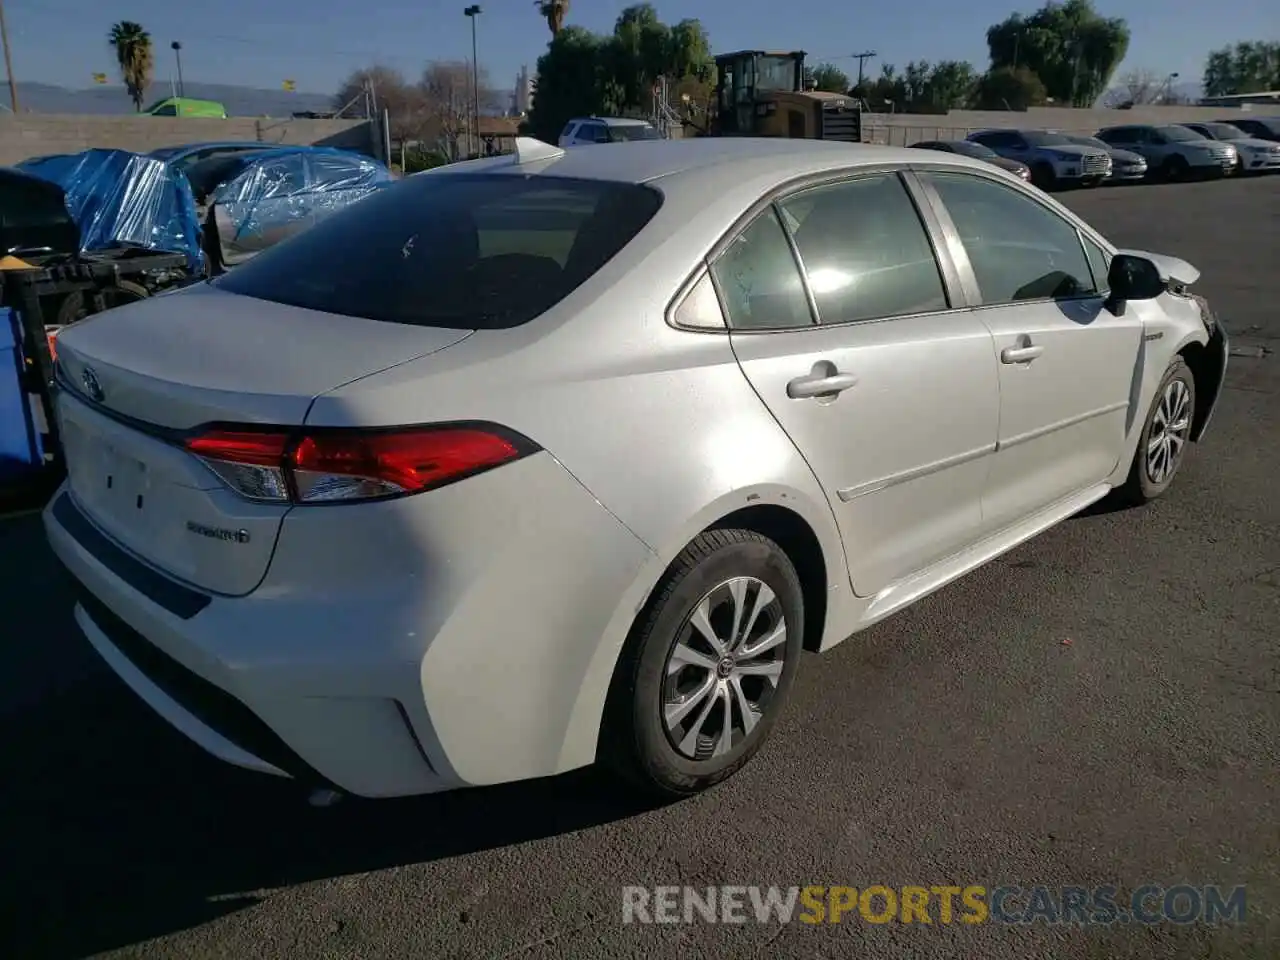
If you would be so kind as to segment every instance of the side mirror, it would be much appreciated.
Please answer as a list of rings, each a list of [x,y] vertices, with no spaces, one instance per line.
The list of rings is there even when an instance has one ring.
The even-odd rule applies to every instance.
[[[1141,301],[1154,299],[1166,291],[1166,286],[1155,264],[1150,260],[1132,255],[1118,254],[1111,259],[1108,275],[1109,296],[1108,305],[1116,314],[1122,312],[1124,304],[1131,300]]]

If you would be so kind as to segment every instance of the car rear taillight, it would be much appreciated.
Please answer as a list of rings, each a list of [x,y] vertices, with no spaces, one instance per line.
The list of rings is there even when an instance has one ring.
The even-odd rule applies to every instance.
[[[539,448],[525,437],[490,423],[465,423],[377,430],[340,429],[336,428],[292,431],[271,428],[224,426],[211,428],[187,439],[183,445],[238,494],[255,501],[306,504],[364,501],[412,494],[436,488],[536,452]]]

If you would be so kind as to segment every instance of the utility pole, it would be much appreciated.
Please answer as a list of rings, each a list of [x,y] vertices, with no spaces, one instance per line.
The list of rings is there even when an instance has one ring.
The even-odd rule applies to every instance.
[[[175,54],[177,73],[178,96],[185,97],[185,88],[183,80],[180,52],[182,48],[181,42],[177,41],[172,41],[171,46]]]
[[[874,51],[867,51],[852,55],[853,58],[858,60],[858,73],[857,86],[861,90],[864,80],[864,70],[865,62],[878,56],[878,53]]]
[[[472,143],[474,153],[479,156],[480,150],[479,115],[480,107],[478,85],[478,65],[476,21],[482,10],[481,6],[477,5],[465,7],[464,14],[471,20],[471,25],[473,52],[472,62],[473,98],[473,127],[474,139]]]
[[[15,77],[13,71],[7,28],[4,16],[3,0],[0,0],[0,42],[2,42],[6,72],[10,90],[10,96],[12,112],[16,115],[19,109]]]

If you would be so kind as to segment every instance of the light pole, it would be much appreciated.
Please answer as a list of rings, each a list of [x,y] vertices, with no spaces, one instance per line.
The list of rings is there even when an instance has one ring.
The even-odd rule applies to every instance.
[[[175,40],[171,43],[171,47],[175,54],[177,72],[179,96],[185,97],[185,89],[183,79],[180,52],[182,48],[181,42]]]
[[[8,35],[4,15],[3,0],[0,0],[0,41],[2,41],[6,73],[9,85],[12,112],[16,115],[19,111],[16,82],[13,72]]]
[[[472,124],[474,153],[479,155],[479,103],[478,80],[477,37],[476,21],[482,10],[480,5],[472,5],[465,8],[464,13],[471,21],[471,26],[473,53],[472,62],[473,97]]]

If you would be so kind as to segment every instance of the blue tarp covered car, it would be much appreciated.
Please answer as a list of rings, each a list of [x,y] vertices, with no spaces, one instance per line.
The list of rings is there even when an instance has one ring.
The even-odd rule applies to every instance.
[[[159,160],[122,150],[92,149],[78,154],[37,158],[20,164],[18,169],[58,185],[63,189],[67,206],[81,233],[81,250],[88,252],[126,247],[185,254],[192,270],[202,269],[200,231],[192,189],[186,178]]]
[[[195,164],[187,169],[206,234],[205,247],[216,269],[232,266],[395,181],[388,167],[369,157],[340,149],[317,147],[285,147],[261,151],[226,154]]]

